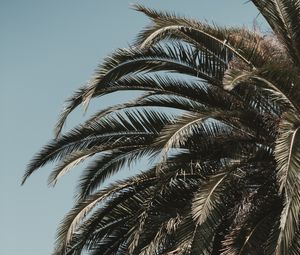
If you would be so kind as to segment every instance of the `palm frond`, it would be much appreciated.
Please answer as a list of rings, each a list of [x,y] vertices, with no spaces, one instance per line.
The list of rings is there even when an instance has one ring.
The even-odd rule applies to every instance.
[[[48,163],[55,162],[56,166],[49,176],[49,184],[55,185],[59,178],[85,160],[91,160],[80,177],[75,204],[59,227],[54,255],[79,255],[85,253],[92,255],[119,255],[123,254],[142,255],[208,255],[212,254],[233,255],[253,254],[262,255],[298,254],[300,245],[300,184],[298,170],[300,166],[300,31],[300,0],[250,0],[263,15],[275,34],[264,34],[257,29],[252,31],[245,28],[223,27],[193,20],[173,14],[156,11],[136,4],[133,8],[147,15],[152,22],[138,36],[135,44],[127,49],[119,49],[105,59],[87,85],[81,88],[67,101],[56,125],[55,137],[34,156],[23,177],[22,184],[38,169]],[[86,109],[92,99],[133,90],[137,96],[124,103],[113,102],[90,116],[85,122],[62,134],[62,127],[70,114],[81,104]],[[122,170],[130,168],[143,159],[150,162],[144,171],[124,180],[102,187],[105,181]]]
[[[178,216],[169,219],[162,224],[160,228],[157,232],[154,238],[148,245],[143,248],[139,254],[139,255],[143,255],[154,254],[159,253],[159,251],[165,249],[167,241],[168,236],[173,234],[176,230],[181,220],[179,215],[176,215]]]
[[[95,159],[84,171],[80,179],[78,187],[78,198],[82,199],[93,193],[93,191],[98,189],[103,182],[109,177],[118,172],[121,168],[125,166],[130,167],[131,164],[146,156],[150,156],[156,153],[157,149],[148,144],[143,146],[136,146],[122,149],[118,149],[99,156],[99,158]]]
[[[264,17],[270,26],[279,38],[292,58],[295,64],[299,64],[300,58],[300,43],[299,45],[300,33],[298,27],[300,20],[300,9],[298,1],[282,0],[261,0],[263,1],[256,0],[252,0],[252,1]]]
[[[85,160],[95,154],[100,150],[101,152],[101,148],[97,147],[95,149],[95,147],[89,150],[85,150],[78,152],[73,153],[65,157],[65,159],[59,164],[56,167],[51,173],[49,176],[48,181],[48,185],[56,186],[55,185],[59,178],[66,174],[71,169]]]
[[[258,73],[245,71],[246,70],[229,69],[225,74],[223,81],[223,85],[225,90],[231,90],[240,85],[254,86],[261,87],[267,91],[268,91],[273,95],[274,101],[281,102],[281,105],[285,105],[285,108],[297,109],[297,105],[291,97],[289,92],[288,94],[283,90],[279,86],[273,82],[265,78]]]
[[[102,151],[108,150],[130,145],[141,145],[145,140],[154,138],[154,137],[164,125],[172,121],[172,115],[151,110],[143,110],[139,111],[125,111],[124,114],[117,113],[106,116],[95,122],[91,123],[87,126],[80,126],[72,130],[57,140],[53,140],[47,145],[33,158],[26,171],[22,181],[22,185],[30,175],[39,168],[48,163],[55,160],[60,160],[65,158],[69,154],[84,150],[90,149],[96,146],[100,150],[100,145]]]
[[[209,177],[208,181],[203,185],[202,185],[196,193],[192,203],[192,213],[193,219],[196,223],[200,225],[204,223],[206,221],[210,214],[212,210],[216,210],[217,208],[217,204],[220,204],[220,198],[221,200],[220,194],[222,194],[222,190],[219,189],[223,186],[223,182],[226,180],[227,174],[225,173],[220,173],[213,176]],[[217,209],[220,210],[220,208]]]
[[[133,180],[129,180],[117,183],[96,193],[82,201],[77,204],[69,213],[65,218],[58,231],[56,246],[56,250],[62,252],[62,253],[67,250],[68,246],[72,239],[72,237],[78,227],[78,225],[87,214],[98,204],[108,198],[119,193],[122,195],[122,190],[127,197],[130,195],[135,193],[138,189],[142,189],[146,186],[151,184],[157,178],[146,176],[142,176]]]
[[[281,123],[279,127],[279,136],[276,142],[275,152],[275,156],[277,163],[277,176],[279,188],[279,192],[284,194],[284,207],[281,214],[280,225],[280,232],[276,249],[276,254],[288,253],[288,250],[297,229],[300,211],[300,184],[298,176],[298,172],[300,159],[299,149],[300,147],[299,132],[299,121],[295,115],[291,113],[286,113],[285,118]]]
[[[149,26],[140,33],[137,40],[137,44],[144,48],[149,47],[156,43],[169,38],[187,42],[193,45],[197,48],[208,50],[218,58],[228,64],[234,55],[252,67],[252,61],[260,65],[264,62],[265,54],[266,56],[267,47],[263,47],[264,38],[257,33],[245,29],[233,28],[225,28],[214,26],[208,24],[167,13],[153,10],[137,4],[133,8],[142,12],[148,16],[154,23],[153,25]]]
[[[225,70],[225,66],[216,59],[208,52],[201,51],[184,45],[180,43],[178,43],[171,46],[163,46],[157,45],[146,50],[130,49],[121,49],[117,51],[102,64],[91,82],[85,87],[79,90],[68,100],[56,126],[56,134],[59,134],[68,115],[80,104],[87,105],[91,98],[97,96],[102,93],[101,91],[112,83],[117,81],[121,78],[132,73],[145,72],[170,71],[193,76],[215,83],[220,83],[220,80]]]

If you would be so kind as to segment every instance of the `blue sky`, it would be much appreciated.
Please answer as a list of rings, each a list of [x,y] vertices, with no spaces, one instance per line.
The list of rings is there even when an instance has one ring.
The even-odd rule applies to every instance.
[[[32,156],[49,140],[53,137],[53,128],[64,101],[75,89],[84,84],[104,57],[118,47],[127,47],[133,40],[135,36],[149,21],[142,15],[130,9],[130,3],[140,3],[153,8],[172,11],[202,20],[213,21],[222,25],[242,25],[251,26],[258,13],[252,5],[244,0],[169,0],[157,1],[99,0],[0,0],[0,104],[1,128],[0,137],[1,141],[0,152],[1,157],[0,188],[1,203],[0,212],[0,254],[15,255],[19,254],[30,255],[50,254],[54,243],[56,229],[60,221],[72,205],[76,179],[82,168],[79,167],[60,181],[54,189],[47,187],[47,178],[52,166],[46,166],[32,176],[24,186],[20,187],[20,181],[27,164]],[[117,96],[107,97],[94,103],[92,108],[100,108],[114,100],[118,102],[124,99]],[[67,129],[80,121],[84,113],[80,108],[68,122]]]

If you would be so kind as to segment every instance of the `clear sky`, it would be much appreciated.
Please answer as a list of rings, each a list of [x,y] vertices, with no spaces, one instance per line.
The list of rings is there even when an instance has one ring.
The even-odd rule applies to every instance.
[[[100,60],[118,47],[125,47],[132,42],[137,32],[147,24],[148,20],[141,14],[130,9],[130,3],[137,2],[153,8],[172,11],[202,20],[213,21],[222,25],[242,25],[251,26],[258,13],[250,2],[245,4],[246,0],[151,0],[145,1],[125,0],[0,0],[0,124],[0,152],[1,158],[0,187],[1,204],[0,209],[0,255],[35,255],[50,254],[52,250],[56,229],[60,221],[72,205],[76,178],[82,169],[80,167],[60,181],[54,189],[47,187],[47,176],[53,166],[46,166],[32,176],[24,186],[20,187],[20,181],[28,161],[53,135],[53,127],[66,97],[89,79]],[[79,122],[82,117],[82,111],[78,111],[72,117],[67,127]],[[99,107],[107,104],[112,98],[107,97],[92,106]],[[123,100],[115,96],[114,101]]]

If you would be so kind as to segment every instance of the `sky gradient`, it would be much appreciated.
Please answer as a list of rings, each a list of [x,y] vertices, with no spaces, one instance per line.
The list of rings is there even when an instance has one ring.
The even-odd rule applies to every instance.
[[[130,9],[130,3],[139,3],[152,8],[171,11],[201,20],[214,21],[218,24],[235,26],[242,25],[251,27],[258,13],[252,5],[244,0],[155,0],[142,1],[114,0],[0,0],[0,82],[1,148],[0,194],[1,198],[0,217],[0,254],[15,255],[33,255],[50,254],[52,250],[57,226],[65,214],[72,206],[76,180],[82,168],[78,167],[60,181],[54,189],[47,187],[47,177],[53,165],[46,166],[31,177],[24,186],[20,186],[21,178],[30,159],[45,143],[53,137],[53,128],[64,101],[77,88],[85,84],[103,58],[117,48],[127,47],[134,40],[135,36],[149,21],[141,14]],[[115,96],[104,98],[95,102],[91,108],[101,108],[114,100],[118,102],[125,99]],[[67,122],[68,129],[82,120],[83,112],[81,108]],[[127,176],[126,170],[121,176]]]

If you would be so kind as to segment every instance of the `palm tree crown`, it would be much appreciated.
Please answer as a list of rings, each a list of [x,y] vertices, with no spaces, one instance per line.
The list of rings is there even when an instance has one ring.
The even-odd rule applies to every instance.
[[[300,201],[300,85],[300,0],[251,0],[273,29],[273,34],[266,35],[243,28],[220,27],[153,10],[138,5],[134,8],[151,18],[152,23],[140,32],[133,46],[128,49],[120,49],[105,59],[88,85],[80,89],[68,100],[56,126],[56,137],[33,158],[24,176],[23,183],[33,172],[49,162],[59,161],[49,177],[49,183],[54,185],[58,179],[76,165],[87,159],[92,159],[79,180],[77,202],[59,227],[54,255],[81,254],[84,250],[93,255],[130,254],[148,255],[208,254],[233,255],[238,254],[285,254],[298,255],[300,251],[300,231],[299,227]],[[102,109],[82,124],[62,135],[62,128],[69,114],[82,103],[87,108],[90,100],[119,91],[141,91],[136,99]],[[124,167],[147,156],[154,163],[133,177],[112,184],[105,188],[100,187],[104,181]]]

